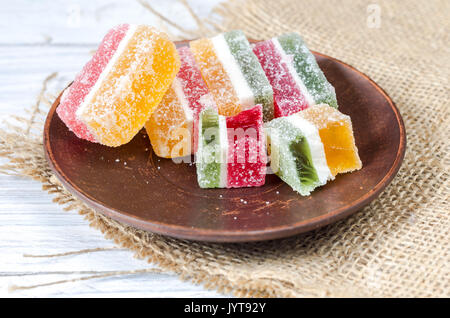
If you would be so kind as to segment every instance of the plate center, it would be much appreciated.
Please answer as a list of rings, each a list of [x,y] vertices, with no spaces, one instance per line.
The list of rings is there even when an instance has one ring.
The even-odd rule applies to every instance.
[[[163,178],[171,184],[187,194],[192,195],[210,198],[239,199],[243,199],[254,196],[259,196],[263,193],[275,191],[283,185],[280,179],[276,176],[272,174],[266,175],[266,182],[264,186],[260,187],[239,188],[227,189],[200,189],[197,182],[196,167],[194,161],[194,156],[171,159],[160,158],[152,151],[149,163],[156,172]]]

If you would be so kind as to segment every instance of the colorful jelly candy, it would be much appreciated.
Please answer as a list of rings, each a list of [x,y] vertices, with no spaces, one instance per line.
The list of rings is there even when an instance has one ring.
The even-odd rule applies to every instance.
[[[272,171],[276,174],[296,191],[305,196],[310,194],[315,188],[324,184],[333,177],[327,164],[324,148],[317,128],[308,121],[295,114],[290,116],[277,118],[265,124],[265,129],[267,137],[268,151],[270,155],[270,164]]]
[[[198,122],[198,115],[205,108],[216,108],[215,104],[201,75],[200,71],[190,50],[188,47],[182,47],[177,50],[181,61],[180,70],[166,94],[145,125],[146,130],[151,142],[153,149],[158,156],[168,158],[173,158],[191,155],[196,149],[194,134],[197,131],[196,126]]]
[[[62,120],[78,137],[109,146],[118,146],[126,143],[132,139],[144,125],[149,118],[154,109],[160,102],[178,72],[180,61],[175,47],[166,34],[148,26],[123,24],[116,27],[108,32],[93,57],[84,67],[73,83],[65,92],[57,109],[57,113]]]
[[[248,41],[242,31],[230,31],[211,38],[205,38],[190,42],[190,46],[199,65],[204,79],[208,87],[216,102],[220,115],[229,116],[233,116],[258,104],[263,105],[263,112],[264,122],[273,119],[273,93],[272,88]]]
[[[307,108],[315,104],[319,104],[324,103],[337,108],[337,102],[334,88],[327,80],[325,76],[319,67],[314,56],[309,50],[300,36],[295,33],[290,33],[265,41],[256,43],[253,50],[266,74],[272,86],[274,94],[274,116],[277,117],[287,116]]]
[[[235,116],[230,117],[220,116],[215,109],[206,109],[200,113],[199,122],[199,141],[196,161],[198,183],[201,188],[224,188],[262,186],[265,182],[266,166],[266,151],[263,124],[262,105],[257,105],[252,108],[244,111]]]
[[[350,117],[341,113],[336,109],[325,104],[321,104],[309,108],[296,114],[301,117],[314,124],[318,129],[323,144],[328,166],[333,176],[335,176],[339,173],[343,173],[361,169],[362,164],[358,154],[358,150],[355,144],[355,140],[353,135],[352,124]]]

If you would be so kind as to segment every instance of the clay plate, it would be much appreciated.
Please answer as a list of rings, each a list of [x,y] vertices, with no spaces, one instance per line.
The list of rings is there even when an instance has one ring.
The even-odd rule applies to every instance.
[[[117,148],[111,148],[79,139],[68,129],[55,113],[60,97],[52,105],[45,124],[44,135],[44,147],[48,162],[56,176],[69,191],[92,208],[114,219],[148,231],[190,240],[228,242],[239,242],[265,240],[285,237],[319,228],[343,218],[359,210],[377,197],[390,182],[398,171],[404,156],[406,144],[405,128],[398,110],[384,91],[365,75],[345,63],[319,53],[314,53],[321,68],[330,82],[335,87],[340,111],[351,116],[356,142],[363,165],[361,170],[350,174],[338,175],[335,180],[316,190],[308,197],[301,197],[274,175],[268,175],[264,186],[257,188],[225,189],[202,189],[197,186],[195,165],[186,163],[175,164],[172,160],[159,158],[153,153],[148,137],[143,129],[130,143]],[[177,45],[186,45],[185,41]]]

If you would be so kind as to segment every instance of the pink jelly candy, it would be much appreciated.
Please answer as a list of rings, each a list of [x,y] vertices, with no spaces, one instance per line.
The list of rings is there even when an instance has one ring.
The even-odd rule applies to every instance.
[[[289,70],[288,65],[277,48],[275,46],[272,40],[268,40],[263,42],[259,42],[254,46],[253,50],[260,62],[273,89],[274,95],[274,117],[280,117],[287,116],[302,110],[309,106],[307,100],[300,90],[293,76]]]
[[[97,81],[100,75],[116,51],[120,43],[125,36],[129,27],[128,23],[117,26],[109,31],[105,36],[93,57],[83,68],[74,81],[64,92],[61,98],[60,103],[56,111],[60,118],[66,125],[77,137],[88,140],[92,142],[97,142],[93,135],[90,133],[85,124],[76,118],[76,111]]]
[[[261,104],[244,111],[235,116],[226,118],[228,141],[227,170],[227,187],[247,187],[260,186],[265,183],[266,165],[266,155],[265,138],[263,128],[263,112]]]

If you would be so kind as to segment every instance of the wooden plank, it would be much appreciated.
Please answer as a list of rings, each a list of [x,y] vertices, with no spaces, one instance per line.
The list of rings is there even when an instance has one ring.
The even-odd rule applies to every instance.
[[[37,1],[17,0],[3,3],[0,12],[0,21],[8,21],[8,32],[0,32],[0,44],[4,45],[17,44],[72,44],[76,43],[97,44],[109,28],[120,23],[132,23],[153,25],[159,27],[165,26],[160,19],[142,6],[138,1],[120,0],[102,0],[94,1],[88,0],[68,1],[59,1],[45,0]],[[147,0],[155,10],[172,19],[187,29],[195,29],[197,24],[180,1],[172,0]],[[211,10],[219,1],[197,1],[189,1],[197,14],[202,17],[207,16]],[[168,30],[175,35],[180,35],[180,31],[168,25]]]
[[[8,292],[8,288],[14,285],[21,286],[27,286],[76,278],[90,275],[88,274],[72,274],[64,275],[47,273],[49,274],[21,275],[4,277],[0,276],[0,288],[0,297],[195,297],[222,297],[219,294],[206,290],[200,286],[195,286],[185,283],[170,275],[158,274],[148,274],[126,275],[114,277],[101,278],[83,281],[40,287],[35,289],[19,290],[12,292]]]
[[[54,296],[101,297],[130,296],[143,297],[221,297],[217,293],[205,290],[200,286],[180,281],[173,275],[148,273],[113,277],[51,286],[28,290],[19,290],[10,295],[6,290],[11,284],[28,286],[91,274],[76,275],[71,272],[100,272],[138,270],[151,267],[146,261],[135,259],[129,250],[120,249],[50,258],[32,258],[23,256],[27,254],[37,255],[61,253],[83,249],[104,247],[109,248],[114,246],[111,242],[104,239],[100,232],[89,227],[83,217],[74,212],[63,212],[61,207],[51,202],[51,196],[42,192],[38,183],[33,181],[25,183],[21,178],[9,176],[1,176],[1,184],[8,180],[8,188],[0,199],[0,254],[2,258],[0,265],[0,296]],[[19,179],[15,190],[14,179]],[[55,272],[68,274],[51,274]]]
[[[130,251],[117,249],[92,253],[50,258],[24,258],[24,254],[52,254],[91,248],[106,248],[114,246],[111,241],[105,240],[100,232],[89,227],[83,217],[74,212],[64,212],[61,207],[52,202],[52,196],[42,191],[40,183],[21,177],[0,175],[0,297],[71,297],[220,297],[221,295],[197,285],[181,281],[173,274],[146,273],[105,278],[55,285],[8,293],[8,285],[30,285],[85,276],[90,272],[100,272],[138,270],[148,268],[147,262],[135,259]],[[82,0],[68,2],[44,0],[38,1],[17,0],[1,3],[0,19],[9,23],[0,27],[0,122],[11,114],[24,115],[25,109],[34,104],[44,79],[53,72],[58,72],[58,77],[49,83],[49,91],[56,94],[70,82],[88,59],[107,29],[116,24],[124,22],[152,24],[158,26],[161,22],[136,2],[127,0],[101,1]],[[196,25],[179,1],[151,0],[152,6],[164,14],[174,16],[177,22],[188,28]],[[194,0],[190,2],[199,15],[206,16],[217,1]],[[80,10],[79,24],[73,24],[73,14]]]
[[[50,74],[54,72],[58,72],[57,78],[49,83],[48,91],[56,94],[72,80],[76,74],[89,59],[93,46],[58,47],[44,46],[39,46],[31,48],[24,46],[10,46],[8,47],[0,47],[0,84],[0,94],[1,98],[0,117],[4,119],[8,114],[23,115],[25,110],[34,104],[41,89],[43,80]]]

